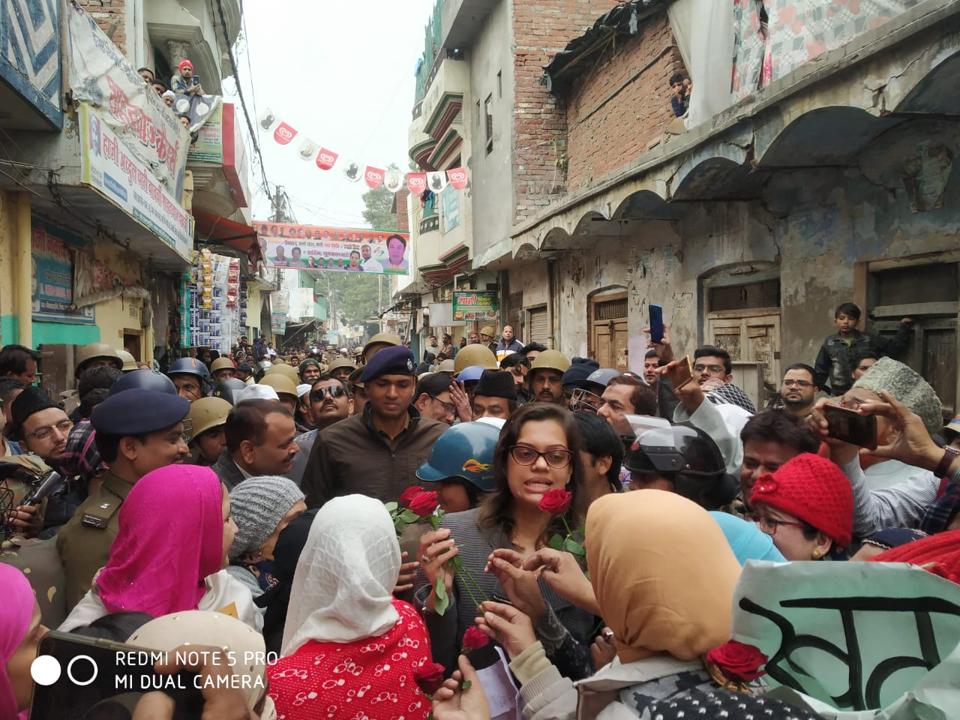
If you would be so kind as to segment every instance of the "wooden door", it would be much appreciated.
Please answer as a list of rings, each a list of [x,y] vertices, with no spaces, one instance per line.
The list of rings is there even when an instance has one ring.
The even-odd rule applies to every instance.
[[[591,357],[597,360],[601,367],[614,368],[626,371],[628,367],[627,349],[628,345],[627,295],[616,295],[616,297],[593,301],[591,305],[590,350]]]
[[[778,388],[780,380],[780,352],[781,348],[780,315],[778,310],[767,309],[752,311],[723,311],[709,314],[707,325],[707,343],[722,347],[728,351],[734,361],[764,362],[763,376],[764,382]]]

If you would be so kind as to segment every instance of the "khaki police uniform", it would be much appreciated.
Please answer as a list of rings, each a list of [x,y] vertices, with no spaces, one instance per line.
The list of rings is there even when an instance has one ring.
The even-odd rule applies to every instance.
[[[90,588],[95,573],[106,564],[112,544],[119,530],[119,510],[133,484],[108,471],[103,474],[100,489],[86,499],[71,519],[60,530],[57,537],[57,547],[66,577],[66,599],[67,611],[73,608]]]

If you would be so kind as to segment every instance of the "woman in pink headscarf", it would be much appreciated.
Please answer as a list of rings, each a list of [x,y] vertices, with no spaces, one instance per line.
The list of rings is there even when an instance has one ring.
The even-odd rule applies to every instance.
[[[95,578],[93,586],[58,629],[64,632],[85,625],[109,613],[124,611],[144,612],[156,617],[188,610],[220,611],[238,618],[258,631],[262,628],[262,615],[254,605],[249,590],[224,571],[237,528],[230,515],[229,496],[213,471],[205,467],[175,464],[163,467],[147,474],[136,483],[121,507],[119,529],[106,565]]]
[[[0,588],[3,588],[4,600],[0,605],[0,718],[26,720],[31,699],[32,685],[30,666],[37,654],[39,642],[47,630],[40,622],[40,609],[30,585],[21,571],[9,565],[0,564]]]

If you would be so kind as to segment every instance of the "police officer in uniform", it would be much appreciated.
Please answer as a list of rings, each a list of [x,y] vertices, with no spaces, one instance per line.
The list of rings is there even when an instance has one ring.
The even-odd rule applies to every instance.
[[[133,484],[149,471],[183,460],[190,453],[185,438],[184,420],[188,415],[190,404],[186,399],[164,392],[134,388],[110,396],[93,410],[91,421],[97,433],[97,443],[102,459],[111,467],[103,474],[100,489],[88,497],[58,534],[57,547],[66,575],[67,612],[76,605],[90,587],[94,575],[106,562],[119,525],[119,510]]]

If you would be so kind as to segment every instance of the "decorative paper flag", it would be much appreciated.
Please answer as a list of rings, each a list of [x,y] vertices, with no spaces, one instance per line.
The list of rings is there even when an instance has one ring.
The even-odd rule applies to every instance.
[[[409,173],[407,176],[407,184],[408,188],[412,194],[419,197],[427,187],[426,173]]]
[[[305,161],[310,161],[319,148],[318,144],[308,138],[304,137],[301,142],[298,150],[300,158]]]
[[[330,170],[335,164],[339,155],[325,148],[321,148],[318,153],[316,159],[316,165],[323,170]]]
[[[447,179],[446,174],[443,170],[438,172],[433,172],[427,173],[427,182],[430,190],[435,193],[439,193],[447,186]]]
[[[365,180],[367,185],[372,189],[379,187],[383,183],[385,175],[385,170],[367,165],[365,172]]]
[[[260,125],[265,131],[270,131],[276,123],[277,119],[275,114],[268,107],[261,116],[259,120]]]
[[[403,175],[401,171],[395,169],[391,169],[386,172],[384,180],[384,186],[391,192],[397,193],[403,186]]]
[[[459,168],[454,168],[447,171],[447,177],[455,189],[462,189],[466,187],[468,180],[467,170],[463,167],[457,167]]]
[[[356,162],[351,160],[346,162],[344,174],[348,180],[355,182],[359,180],[363,174],[360,165]]]
[[[274,132],[274,138],[277,143],[283,145],[287,145],[294,139],[297,134],[297,130],[296,130],[285,122],[281,122]]]

